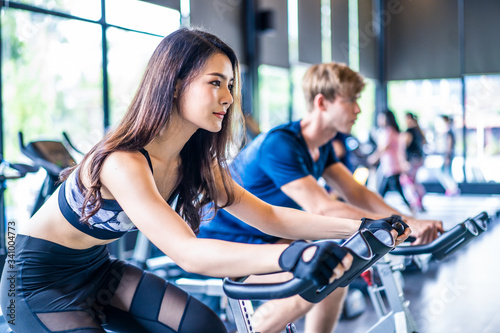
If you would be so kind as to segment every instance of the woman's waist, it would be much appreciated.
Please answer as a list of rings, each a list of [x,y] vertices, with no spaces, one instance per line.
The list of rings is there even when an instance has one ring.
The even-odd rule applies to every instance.
[[[28,222],[23,224],[19,230],[20,234],[53,243],[70,249],[79,250],[85,250],[97,246],[106,245],[116,239],[108,239],[104,240],[93,237],[79,230],[67,221],[58,208],[56,202],[47,202]]]
[[[23,234],[17,234],[15,242],[15,254],[17,259],[28,260],[44,260],[55,261],[63,263],[65,257],[72,261],[78,260],[79,257],[83,263],[90,258],[94,258],[100,256],[105,256],[109,254],[106,245],[96,245],[86,248],[74,248],[66,246],[59,242],[55,242],[51,240]]]

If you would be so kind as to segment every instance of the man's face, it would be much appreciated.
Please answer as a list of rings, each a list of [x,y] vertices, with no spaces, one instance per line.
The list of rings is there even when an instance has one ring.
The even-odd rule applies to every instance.
[[[357,102],[359,95],[351,97],[341,96],[337,95],[333,101],[325,101],[325,105],[328,113],[328,118],[329,127],[333,127],[334,131],[341,132],[347,134],[351,132],[352,127],[357,119],[357,116],[361,111]]]

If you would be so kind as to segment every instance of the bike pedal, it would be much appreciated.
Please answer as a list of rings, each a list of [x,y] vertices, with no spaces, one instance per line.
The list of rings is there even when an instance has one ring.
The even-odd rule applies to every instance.
[[[294,324],[292,323],[288,323],[286,327],[286,333],[296,333],[298,332]]]

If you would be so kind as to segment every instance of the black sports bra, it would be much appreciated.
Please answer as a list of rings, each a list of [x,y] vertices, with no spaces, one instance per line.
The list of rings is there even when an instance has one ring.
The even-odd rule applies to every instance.
[[[80,222],[81,216],[81,210],[84,199],[84,197],[77,184],[77,180],[79,167],[78,166],[62,184],[59,191],[58,201],[59,207],[64,217],[77,229],[93,237],[104,240],[118,238],[125,234],[128,230],[136,230],[135,226],[125,213],[117,201],[109,199],[102,199],[102,205],[100,210],[94,215],[90,217],[87,224]],[[144,155],[148,162],[151,172],[154,172],[149,154],[145,149],[138,150]],[[173,203],[174,195],[168,201],[169,204]]]

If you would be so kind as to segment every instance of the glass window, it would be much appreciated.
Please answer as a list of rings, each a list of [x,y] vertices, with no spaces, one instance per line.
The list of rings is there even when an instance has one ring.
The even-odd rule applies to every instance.
[[[470,182],[500,182],[500,174],[498,171],[498,165],[500,165],[500,99],[498,99],[498,92],[500,89],[500,75],[485,75],[481,76],[466,76],[466,113],[465,122],[467,130],[467,162],[466,169],[468,173],[466,178]]]
[[[17,2],[26,4],[46,9],[64,13],[92,20],[99,20],[101,17],[101,1],[99,0],[30,0],[18,0]]]
[[[281,68],[267,65],[261,65],[259,68],[259,104],[258,116],[260,128],[263,133],[278,125],[288,122],[290,119],[290,83],[289,70],[285,68]]]
[[[4,111],[3,118],[4,124],[5,156],[16,156],[19,152],[17,137],[17,131],[23,131],[27,141],[43,137],[60,138],[62,130],[70,133],[76,143],[95,142],[102,136],[103,119],[102,102],[101,29],[99,25],[7,8],[2,19],[2,39],[4,43],[2,63]],[[36,33],[26,33],[25,28],[26,24],[34,24],[38,27]]]
[[[292,96],[293,109],[292,116],[292,120],[298,120],[304,117],[307,112],[307,108],[302,87],[302,80],[305,73],[310,66],[306,64],[296,64],[291,67],[292,81],[293,85],[292,88],[293,89]]]
[[[428,143],[426,147],[427,152],[426,167],[438,170],[443,165],[446,142],[446,133],[447,129],[442,120],[441,115],[449,116],[452,120],[452,126],[455,137],[455,158],[452,165],[452,174],[456,182],[463,182],[463,111],[461,101],[462,84],[460,79],[438,79],[434,80],[394,81],[388,83],[388,101],[389,107],[395,114],[402,130],[406,130],[406,124],[404,118],[405,112],[411,112],[418,116],[419,124],[425,135]]]
[[[106,0],[106,19],[107,23],[131,29],[160,35],[164,36],[178,28],[180,24],[180,15],[179,11],[165,7],[148,3],[144,1],[130,0]]]
[[[101,27],[96,24],[58,18],[52,16],[3,7],[2,15],[2,60],[4,155],[8,161],[28,163],[27,157],[21,156],[17,135],[18,131],[23,131],[26,142],[43,138],[61,140],[63,131],[69,133],[74,144],[84,151],[103,136],[101,40]],[[26,218],[43,181],[45,172],[41,171],[25,179],[9,183],[6,200],[8,217],[14,215],[18,221]],[[12,198],[23,198],[14,202]],[[36,27],[29,30],[25,27]]]
[[[372,131],[374,123],[375,101],[375,82],[371,79],[365,78],[365,87],[361,94],[360,98],[358,100],[358,104],[362,112],[359,114],[355,124],[352,129],[352,135],[362,142],[368,142],[370,133]]]
[[[162,38],[114,28],[108,28],[107,32],[108,44],[108,68],[110,108],[110,123],[115,126],[127,109],[132,99],[139,84],[148,61],[154,50]]]

